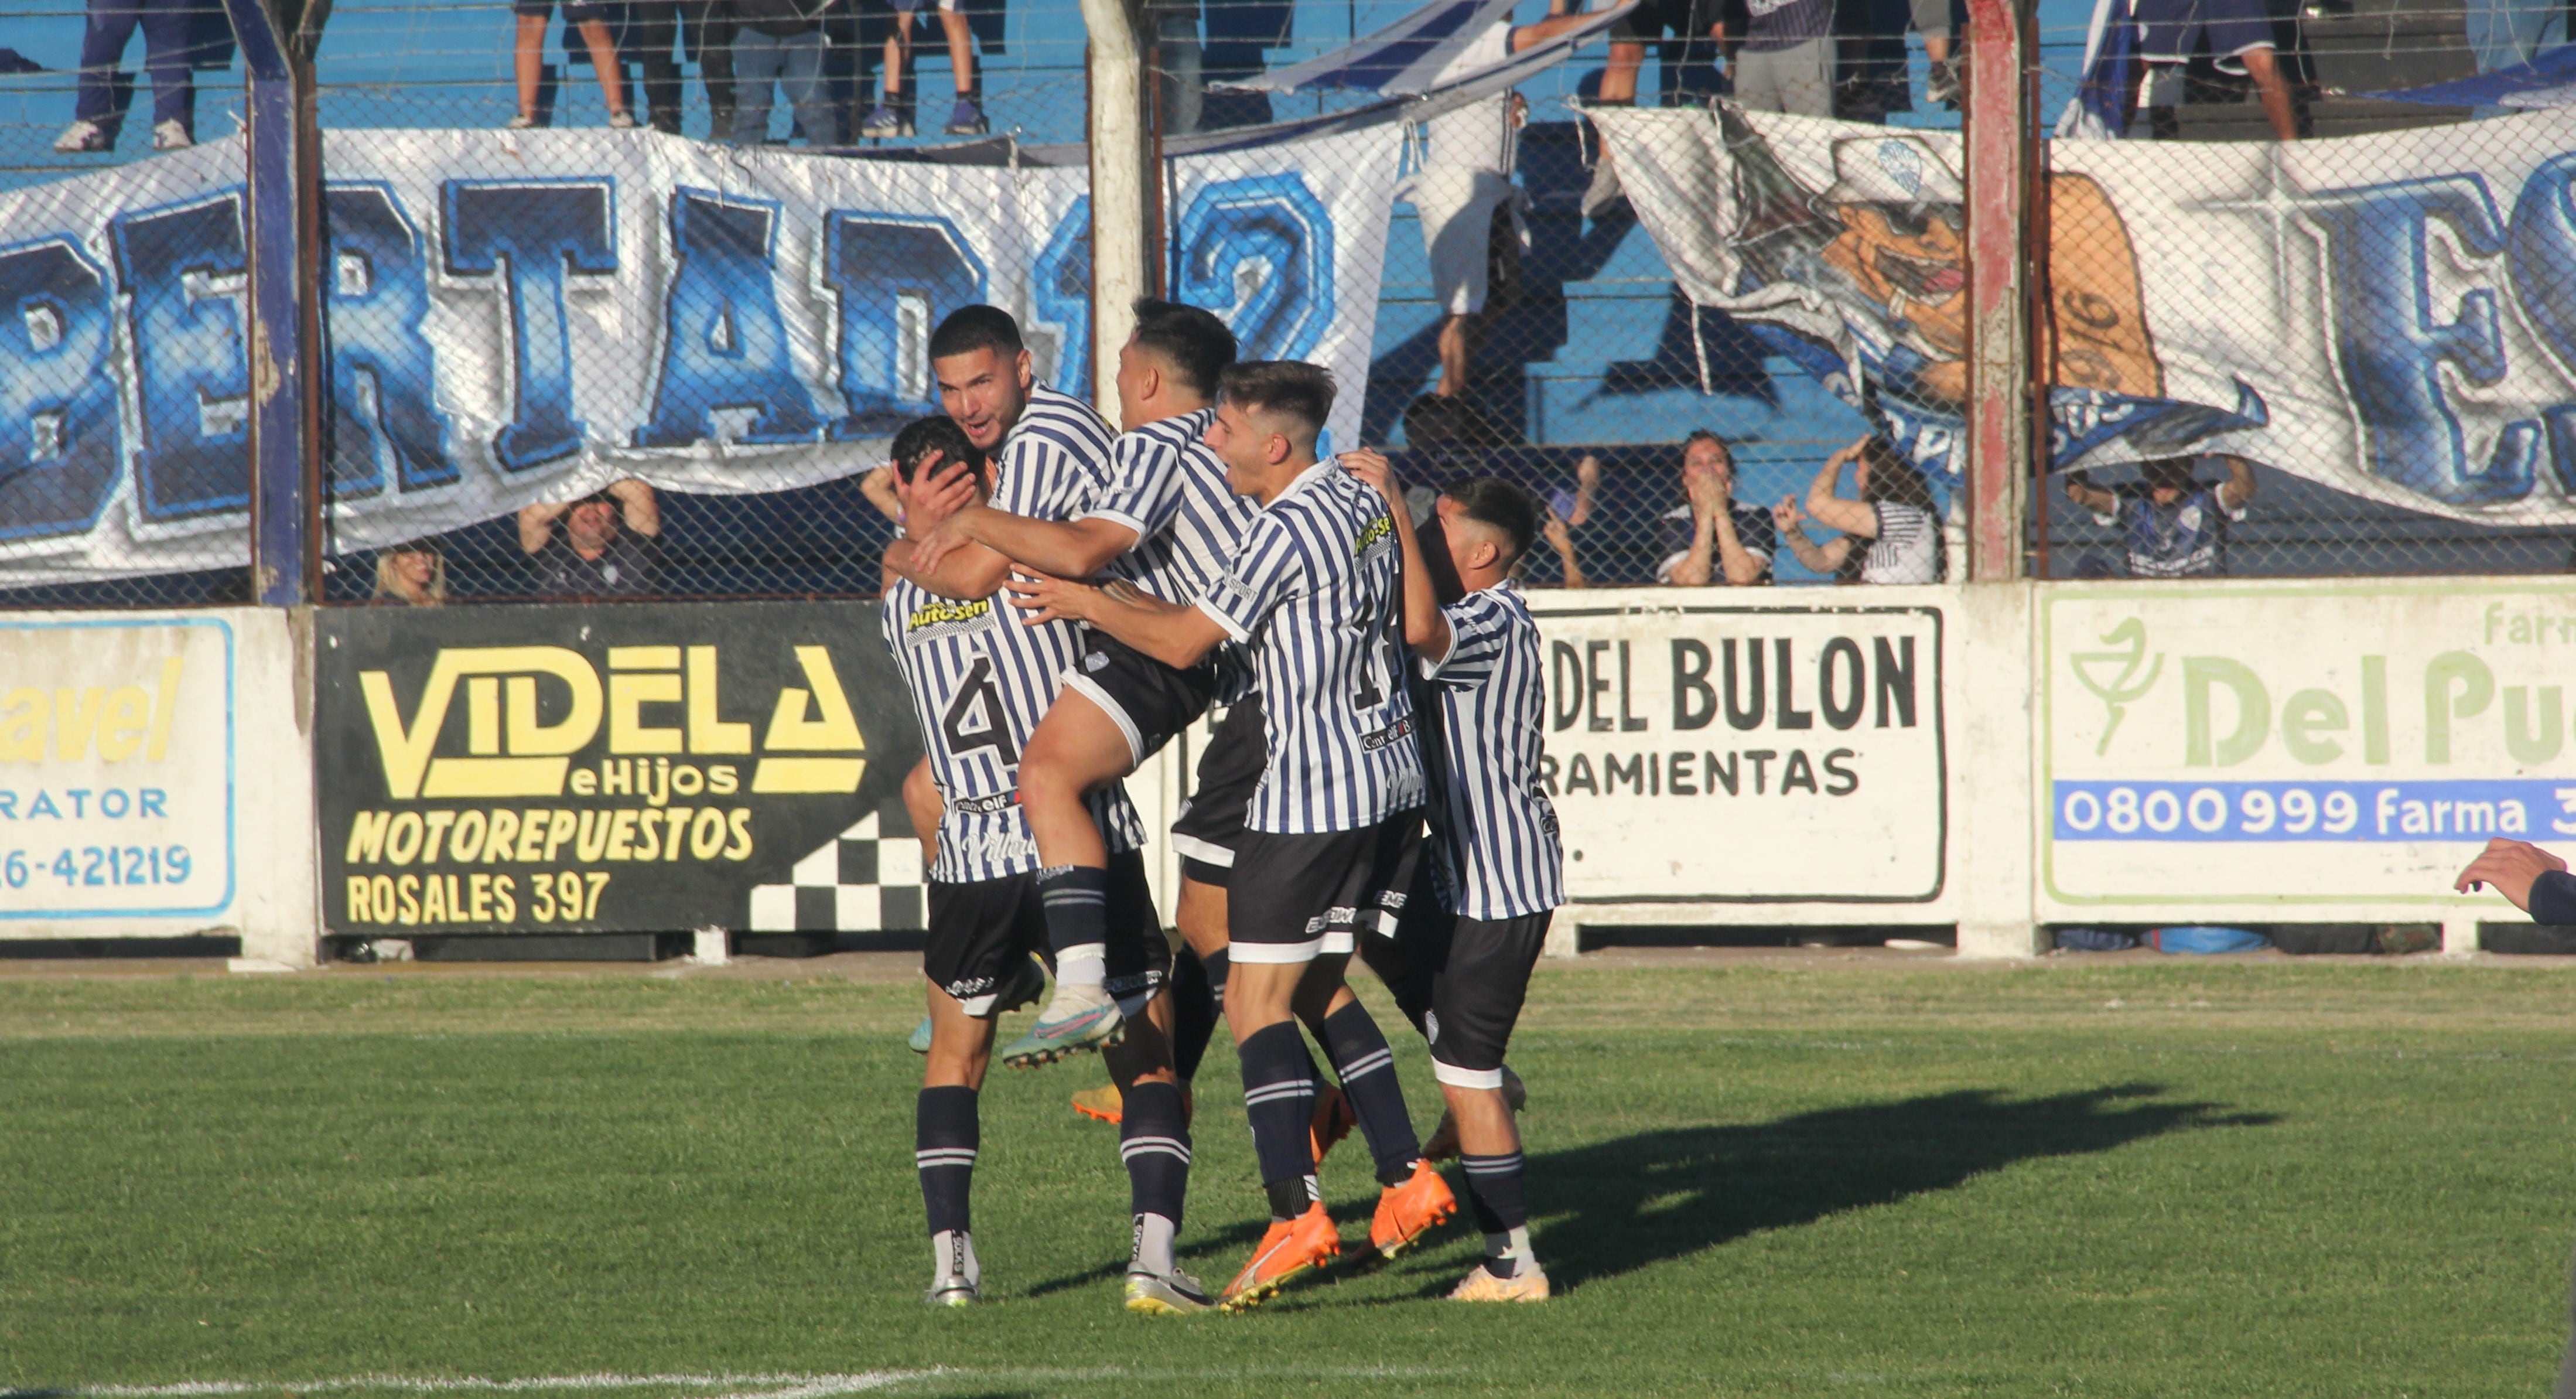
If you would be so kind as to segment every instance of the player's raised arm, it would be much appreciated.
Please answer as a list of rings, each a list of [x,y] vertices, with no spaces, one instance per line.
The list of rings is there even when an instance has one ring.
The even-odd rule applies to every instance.
[[[943,453],[934,449],[916,466],[909,480],[899,473],[894,488],[902,507],[907,538],[890,544],[884,556],[885,567],[935,595],[963,601],[990,597],[1009,573],[1009,559],[984,546],[951,547],[938,556],[922,556],[923,535],[936,533],[951,517],[980,498],[988,483],[968,462],[943,460]]]
[[[1340,454],[1339,467],[1376,492],[1386,504],[1399,539],[1402,559],[1403,622],[1406,641],[1420,657],[1435,663],[1448,654],[1451,645],[1450,628],[1440,608],[1432,576],[1399,482],[1388,459],[1379,452],[1364,449]]]
[[[1138,542],[1135,529],[1097,515],[1068,521],[1039,520],[1009,513],[982,502],[969,503],[919,539],[912,556],[925,568],[934,568],[953,551],[972,543],[1024,567],[1058,577],[1089,578]]]

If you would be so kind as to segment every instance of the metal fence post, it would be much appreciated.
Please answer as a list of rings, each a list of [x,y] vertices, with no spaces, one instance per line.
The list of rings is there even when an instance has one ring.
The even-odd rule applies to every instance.
[[[1149,255],[1151,217],[1149,180],[1154,179],[1147,85],[1138,14],[1129,0],[1080,0],[1088,35],[1089,101],[1087,128],[1089,148],[1095,404],[1115,423],[1119,413],[1115,379],[1118,352],[1134,329],[1131,303],[1154,285]]]
[[[261,605],[292,606],[312,601],[318,590],[316,521],[320,402],[315,370],[319,348],[319,155],[309,62],[301,51],[297,17],[282,14],[265,0],[224,0],[246,67],[248,304],[249,308],[251,533],[254,595]]]
[[[1969,326],[1969,577],[1975,581],[2008,581],[2022,577],[2022,532],[2032,440],[2028,366],[2031,354],[2023,247],[2029,212],[2031,147],[2026,132],[2024,69],[2029,42],[2019,0],[1969,0],[1964,143],[1967,187]]]

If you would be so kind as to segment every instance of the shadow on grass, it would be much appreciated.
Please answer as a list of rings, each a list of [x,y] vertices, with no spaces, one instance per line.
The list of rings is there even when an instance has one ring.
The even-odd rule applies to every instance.
[[[1755,1232],[1806,1224],[1835,1214],[1946,1189],[2020,1161],[2098,1153],[2178,1130],[2273,1124],[2277,1114],[2225,1113],[2218,1104],[2161,1100],[2162,1086],[2131,1083],[2038,1098],[2012,1098],[1991,1090],[1970,1090],[1814,1112],[1760,1124],[1656,1131],[1529,1157],[1527,1181],[1534,1211],[1551,1218],[1534,1241],[1555,1285],[1568,1288],[1700,1251]]]
[[[1758,1231],[1798,1226],[1847,1211],[1950,1188],[2020,1161],[2103,1152],[2173,1131],[2273,1124],[2276,1114],[2226,1112],[2220,1104],[2162,1100],[2162,1085],[2130,1083],[2038,1098],[2016,1098],[1994,1090],[1970,1090],[1818,1111],[1765,1123],[1658,1130],[1527,1157],[1527,1187],[1534,1214],[1548,1220],[1533,1241],[1558,1291],[1708,1249]],[[1248,1221],[1195,1240],[1184,1251],[1192,1260],[1231,1261],[1261,1235],[1265,1221]],[[1090,1285],[1123,1274],[1121,1262],[1033,1285],[1031,1296]],[[1374,1198],[1333,1202],[1336,1219],[1366,1221]],[[1441,1295],[1456,1282],[1453,1267],[1425,1283],[1420,1296]]]

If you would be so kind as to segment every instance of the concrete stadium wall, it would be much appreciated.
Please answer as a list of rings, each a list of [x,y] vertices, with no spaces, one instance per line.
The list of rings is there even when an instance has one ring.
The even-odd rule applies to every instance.
[[[2437,921],[2450,951],[2474,948],[2477,923],[2522,918],[2498,897],[2453,895],[2448,881],[2490,834],[2576,839],[2576,708],[2563,675],[2576,648],[2576,580],[2502,578],[2422,581],[2016,584],[1832,590],[1631,589],[1533,593],[1548,674],[1547,777],[1564,826],[1569,897],[1556,945],[1571,952],[1584,925],[1694,924],[1955,926],[1964,956],[2031,956],[2049,924]],[[139,938],[237,932],[248,959],[309,966],[318,937],[310,613],[229,609],[153,614],[0,613],[0,939]],[[1150,829],[1176,816],[1206,736],[1188,733],[1129,782]],[[1159,840],[1152,869],[1166,911],[1177,888],[1176,863]]]
[[[239,935],[245,960],[303,966],[314,963],[316,937],[309,612],[239,608],[171,613],[0,613],[0,939],[158,938],[198,934]]]

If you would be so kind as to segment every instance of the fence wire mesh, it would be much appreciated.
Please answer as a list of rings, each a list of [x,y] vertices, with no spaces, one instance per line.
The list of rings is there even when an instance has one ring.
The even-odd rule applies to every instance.
[[[934,408],[922,344],[947,306],[990,297],[1023,316],[1047,376],[1089,397],[1087,244],[1079,240],[1086,32],[1072,0],[899,10],[886,0],[836,0],[807,24],[785,0],[343,0],[317,57],[329,244],[318,271],[330,336],[323,547],[328,600],[363,602],[428,570],[453,600],[527,598],[559,590],[544,553],[572,531],[571,503],[600,497],[585,517],[646,553],[649,592],[666,598],[868,594],[893,525],[876,461],[893,422]],[[1361,442],[1392,447],[1419,483],[1492,472],[1528,485],[1557,521],[1527,569],[1533,585],[1741,579],[1799,584],[1850,575],[1867,541],[1841,543],[1813,501],[1863,493],[1836,455],[1876,431],[1922,470],[1929,535],[1911,565],[1959,576],[1960,505],[1925,431],[1943,403],[1938,329],[1957,277],[1908,288],[1923,394],[1841,374],[1790,329],[1701,296],[1610,154],[1607,126],[1652,111],[1726,130],[1709,107],[1820,70],[1825,110],[1947,160],[1968,33],[1961,8],[1934,0],[1823,0],[1790,8],[1823,31],[1806,49],[1767,41],[1742,6],[1663,0],[1503,99],[1438,117],[1391,145],[1349,142],[1305,173],[1319,190],[1398,178],[1380,238],[1337,227],[1339,258],[1378,258],[1362,357],[1344,362]],[[68,281],[0,327],[32,425],[0,460],[0,582],[20,605],[170,604],[246,598],[241,387],[217,376],[153,393],[151,373],[97,374],[93,344],[239,332],[239,259],[189,262],[164,324],[141,320],[116,227],[168,202],[137,184],[74,236]],[[1228,281],[1195,266],[1186,156],[1241,130],[1366,107],[1367,95],[1257,92],[1239,84],[1346,44],[1413,9],[1408,0],[1208,0],[1147,9],[1155,134],[1168,151],[1158,227],[1165,288],[1237,319],[1254,351],[1280,353],[1286,243],[1236,252]],[[2433,506],[2355,475],[2254,458],[2249,502],[2214,455],[2188,468],[2245,515],[2227,528],[2226,571],[2275,575],[2559,570],[2571,561],[2555,487],[2508,498],[2485,466],[2518,450],[2514,424],[2469,424],[2454,498]],[[52,2],[11,22],[0,74],[0,202],[150,156],[151,35],[190,46],[197,136],[232,141],[243,98],[215,0]],[[2426,126],[2469,161],[2495,126],[2458,109],[2358,96],[2494,67],[2466,11],[2408,0],[2272,0],[2268,23],[2294,134],[2320,138]],[[2146,84],[2135,139],[2208,143],[2269,169],[2274,109],[2204,36],[2173,76]],[[2039,480],[2027,536],[2034,572],[2060,577],[2138,574],[2120,504],[2142,492],[2137,466]],[[2089,5],[2043,0],[2030,73],[2042,122],[2080,90]],[[2213,315],[2258,292],[2314,308],[2327,231],[2306,215],[2304,254],[2209,280]],[[1854,201],[1827,151],[1773,212],[1802,228]],[[2307,189],[2401,177],[2384,150],[2315,146]],[[2109,258],[2079,217],[2036,222],[2053,266]],[[108,489],[64,468],[101,440],[79,429],[103,392],[113,401]],[[750,266],[771,267],[777,314],[740,318],[733,296]],[[813,423],[773,421],[775,363],[793,365]],[[1896,232],[1955,244],[1964,223],[1954,203]],[[2062,140],[2044,156],[2062,180],[2105,158]],[[52,148],[83,114],[105,114],[94,152]],[[203,154],[202,185],[238,180],[239,145]],[[178,459],[197,473],[184,499],[162,492],[151,472]],[[2457,229],[2433,234],[2437,260],[2489,256]],[[145,42],[81,69],[129,17]],[[1568,20],[1528,0],[1513,18],[1528,33]],[[85,320],[84,268],[119,304]],[[43,273],[14,232],[6,255],[22,277]],[[926,214],[981,233],[924,239]],[[2458,297],[2430,305],[2425,326],[2459,319]],[[118,529],[88,523],[86,489]]]
[[[239,203],[160,209],[151,198],[129,205],[112,183],[121,169],[148,161],[239,173],[243,85],[221,0],[35,0],[0,23],[0,605],[15,607],[186,606],[249,602],[247,376],[196,366],[240,361],[244,264]],[[113,358],[145,338],[169,352],[130,403],[121,399]],[[168,233],[185,225],[205,234],[208,256],[175,262]],[[85,177],[81,189],[33,213],[39,186]]]

